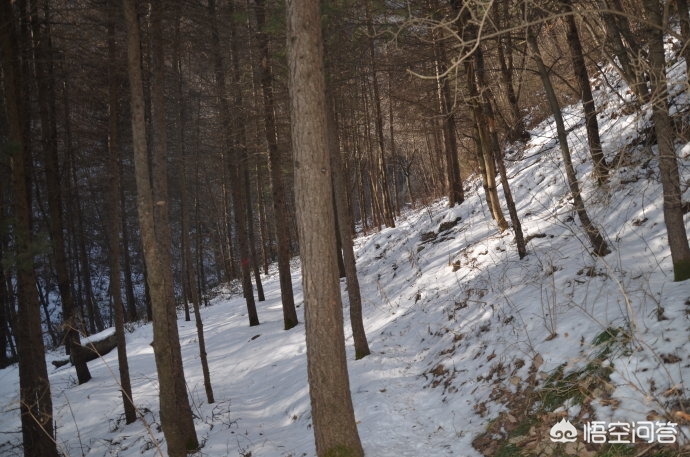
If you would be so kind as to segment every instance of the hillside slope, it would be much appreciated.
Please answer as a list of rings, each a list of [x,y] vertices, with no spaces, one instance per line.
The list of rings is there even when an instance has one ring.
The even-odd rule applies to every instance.
[[[673,282],[662,212],[655,147],[648,145],[649,115],[625,114],[626,90],[612,75],[608,75],[617,93],[597,92],[606,158],[615,165],[608,184],[600,188],[593,183],[582,116],[578,105],[564,110],[570,129],[569,139],[591,218],[602,228],[614,251],[604,258],[593,257],[570,202],[550,119],[533,128],[531,141],[509,152],[509,176],[528,243],[528,257],[519,261],[511,232],[499,234],[484,202],[482,186],[476,180],[467,184],[467,202],[450,210],[443,201],[404,214],[394,227],[356,239],[366,329],[373,355],[355,362],[348,327],[346,333],[352,393],[362,441],[368,456],[479,455],[633,455],[656,452],[677,456],[690,440],[690,374],[690,284]],[[242,296],[223,290],[203,312],[211,372],[217,404],[205,404],[194,324],[179,321],[185,368],[203,456],[314,456],[307,383],[303,325],[283,332],[277,272],[263,279],[268,301],[258,304],[262,326],[249,328]],[[143,420],[124,426],[117,387],[117,360],[114,352],[90,364],[93,381],[77,387],[71,367],[50,370],[59,448],[68,456],[153,456],[165,451],[157,409],[157,384],[149,324],[126,335],[135,400]],[[582,436],[582,427],[593,420],[677,422],[676,444],[638,443],[632,450],[583,443],[556,444],[549,439],[550,428],[564,417],[572,422]],[[0,371],[0,455],[21,456],[16,366]],[[678,144],[685,201],[690,199],[690,143]],[[674,109],[681,113],[689,108],[688,94],[673,87]],[[295,264],[293,277],[297,304],[302,302],[299,270]],[[673,68],[671,78],[682,82],[683,68]]]

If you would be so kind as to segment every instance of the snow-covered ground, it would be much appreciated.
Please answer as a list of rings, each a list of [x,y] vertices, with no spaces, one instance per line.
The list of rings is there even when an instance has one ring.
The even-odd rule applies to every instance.
[[[349,326],[346,322],[350,382],[360,434],[367,456],[480,456],[471,443],[483,433],[498,444],[479,443],[486,453],[516,435],[509,426],[495,427],[502,420],[519,425],[530,415],[545,417],[545,424],[533,419],[523,433],[531,439],[510,441],[524,446],[555,446],[548,437],[551,417],[570,419],[579,429],[590,420],[636,422],[650,420],[677,423],[677,442],[689,442],[690,385],[690,282],[674,283],[663,218],[655,148],[644,145],[650,117],[626,109],[626,90],[609,75],[620,96],[611,96],[605,83],[597,94],[606,158],[615,165],[608,183],[599,189],[592,180],[582,116],[578,105],[565,110],[572,150],[591,219],[602,229],[613,253],[595,259],[571,205],[551,119],[533,128],[530,142],[508,154],[509,177],[528,244],[528,257],[518,260],[511,231],[499,234],[484,201],[479,181],[467,182],[467,201],[451,210],[443,200],[427,208],[407,211],[393,227],[357,238],[356,245],[366,329],[373,354],[355,362]],[[205,402],[194,322],[179,322],[186,375],[203,456],[314,456],[306,370],[304,325],[283,332],[278,277],[274,271],[263,279],[267,300],[258,304],[261,325],[250,329],[242,296],[223,291],[202,312],[216,404]],[[115,351],[89,364],[93,380],[78,387],[72,367],[49,368],[59,448],[69,457],[166,455],[159,424],[157,383],[150,325],[142,325],[126,335],[135,403],[143,419],[125,427],[117,384],[117,359]],[[21,455],[17,368],[0,369],[0,455]],[[546,408],[548,389],[574,387],[559,380],[571,373],[582,373],[574,388],[586,398],[578,401],[563,394],[563,403]],[[690,200],[690,143],[678,144],[684,200]],[[673,85],[674,111],[688,109],[688,95]],[[292,271],[297,303],[303,302],[298,264]],[[681,82],[685,67],[681,63],[671,74]],[[586,375],[597,370],[606,374],[589,380]],[[582,455],[593,452],[590,446],[575,453]],[[49,353],[48,360],[62,357],[60,353]],[[676,452],[676,444],[661,449]]]

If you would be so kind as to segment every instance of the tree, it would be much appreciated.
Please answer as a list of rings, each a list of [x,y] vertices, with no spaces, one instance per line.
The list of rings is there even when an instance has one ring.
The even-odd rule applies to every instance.
[[[257,24],[257,40],[259,49],[260,65],[259,70],[263,100],[264,126],[269,155],[272,197],[276,222],[277,227],[287,227],[289,223],[283,174],[283,168],[277,135],[274,92],[274,76],[270,62],[269,37],[265,31],[266,11],[264,0],[255,0],[255,13]],[[291,253],[289,230],[277,230],[278,258],[278,264],[284,325],[284,329],[288,330],[297,325],[298,321],[294,300],[290,268],[290,261]]]
[[[597,256],[604,256],[610,253],[608,245],[598,229],[589,218],[580,190],[576,173],[573,165],[567,138],[567,134],[560,107],[552,84],[550,79],[549,72],[544,63],[541,54],[532,26],[527,26],[526,37],[546,93],[547,99],[556,123],[558,140],[564,165],[568,185],[577,215],[593,248],[593,254]]]
[[[383,221],[388,227],[395,227],[394,212],[394,208],[391,199],[388,181],[388,174],[385,156],[385,143],[383,131],[383,114],[382,114],[376,51],[375,42],[374,38],[375,34],[371,16],[370,6],[371,0],[366,0],[365,5],[367,28],[369,36],[369,55],[373,104],[375,109],[374,114],[374,120],[376,133],[377,145],[375,156],[378,177],[372,179],[376,186],[380,188],[380,195],[381,199],[380,203],[382,211]]]
[[[260,324],[254,298],[251,277],[249,240],[247,225],[247,212],[245,191],[247,187],[245,183],[247,162],[246,137],[242,120],[238,113],[233,113],[228,102],[228,94],[226,88],[226,70],[222,56],[220,39],[218,30],[215,0],[209,0],[208,7],[211,22],[212,42],[216,83],[216,94],[219,104],[219,115],[223,125],[223,142],[225,166],[229,176],[232,180],[230,184],[233,204],[233,212],[240,259],[242,286],[247,307],[250,326],[255,326]],[[230,14],[231,18],[230,25],[230,45],[233,50],[232,54],[231,73],[233,84],[233,100],[237,110],[241,109],[242,103],[239,68],[239,63],[237,53],[236,33],[233,14]]]
[[[450,207],[464,202],[464,193],[459,163],[458,154],[454,99],[451,92],[446,44],[438,30],[434,28],[431,33],[434,55],[434,65],[435,69],[439,110],[442,117],[442,129],[444,141],[446,168],[447,193]],[[429,2],[429,7],[438,8],[438,1]]]
[[[168,453],[171,457],[184,457],[199,447],[184,378],[173,288],[170,280],[172,275],[164,270],[170,268],[170,264],[163,264],[154,219],[154,209],[153,192],[151,185],[146,140],[146,130],[140,49],[141,43],[136,6],[136,0],[123,0],[123,8],[128,31],[127,47],[131,102],[132,129],[137,193],[137,207],[152,307],[154,340],[153,344],[159,383],[159,395],[161,414],[161,422],[167,443]]]
[[[109,65],[108,78],[108,103],[109,107],[108,130],[108,160],[107,165],[110,175],[107,204],[107,213],[106,220],[109,233],[110,287],[113,305],[117,344],[118,364],[120,379],[120,385],[126,424],[133,423],[137,417],[133,397],[126,347],[124,308],[122,297],[120,260],[121,260],[120,235],[120,194],[121,190],[120,173],[120,141],[119,130],[120,108],[120,95],[116,78],[118,61],[115,39],[115,6],[111,0],[108,5],[110,12],[107,32]]]
[[[45,360],[45,351],[42,334],[39,303],[36,288],[33,253],[31,195],[31,172],[32,162],[25,132],[26,99],[21,89],[22,77],[29,77],[21,72],[25,67],[20,59],[19,42],[15,28],[15,12],[11,0],[1,0],[0,8],[0,62],[4,79],[4,94],[9,124],[7,150],[9,156],[14,196],[14,230],[16,254],[16,268],[19,303],[15,331],[19,360],[20,396],[20,410],[25,457],[58,457],[54,438],[52,398]]]
[[[492,150],[494,159],[500,173],[500,178],[515,237],[519,258],[523,259],[526,255],[526,245],[516,207],[509,184],[503,155],[504,154],[499,142],[493,105],[492,97],[485,75],[484,55],[481,45],[475,51],[473,57],[475,65],[475,74],[481,95],[482,116],[486,121],[489,143],[486,148]]]
[[[295,159],[295,196],[304,292],[308,375],[317,456],[364,456],[356,425],[350,391],[345,353],[342,308],[335,247],[334,218],[331,189],[332,168],[329,162],[325,85],[319,1],[287,0],[287,34],[292,142]]]
[[[40,21],[37,3],[32,3],[31,21],[34,40],[35,69],[38,88],[38,99],[40,107],[41,135],[41,144],[44,155],[46,174],[46,190],[49,212],[49,227],[59,292],[62,307],[65,333],[64,340],[66,353],[72,357],[79,385],[89,381],[91,377],[87,364],[80,356],[80,350],[72,354],[71,348],[80,344],[79,332],[74,319],[74,303],[67,259],[65,252],[65,243],[63,217],[62,192],[60,182],[61,169],[58,151],[53,62],[48,11],[48,4],[44,13],[44,21]]]
[[[332,106],[328,111],[327,126],[329,135],[328,140],[329,156],[332,175],[337,235],[341,242],[339,249],[342,253],[343,266],[347,283],[347,289],[350,313],[350,319],[355,349],[355,358],[360,359],[370,354],[368,343],[363,323],[362,303],[353,245],[352,234],[352,217],[346,194],[347,190],[345,172],[342,162],[338,138],[337,120]]]
[[[585,63],[583,51],[575,17],[575,8],[572,3],[572,0],[568,0],[563,3],[566,10],[565,20],[567,28],[566,35],[566,40],[568,44],[574,73],[580,90],[580,94],[585,115],[585,124],[590,152],[594,165],[594,172],[599,184],[603,184],[606,180],[608,173],[608,168],[603,154],[599,132],[596,106],[593,98],[588,71]]]
[[[175,31],[173,61],[173,67],[177,77],[177,145],[181,163],[179,183],[182,193],[180,205],[181,217],[181,230],[183,274],[183,285],[186,291],[185,300],[189,299],[193,306],[198,339],[199,353],[207,401],[210,405],[215,402],[210,376],[204,331],[200,308],[200,294],[197,285],[197,272],[193,261],[190,236],[191,228],[191,211],[193,197],[188,187],[188,170],[192,168],[185,146],[186,117],[184,107],[184,97],[182,67],[180,52],[181,40],[180,19],[178,15],[175,22]]]
[[[660,177],[663,190],[663,211],[673,266],[675,282],[690,279],[690,248],[685,228],[680,179],[674,143],[674,130],[668,108],[668,97],[666,75],[666,64],[663,41],[664,24],[660,13],[662,9],[657,0],[643,0],[644,7],[648,22],[650,86],[650,97],[658,146]]]
[[[609,57],[609,61],[614,65],[636,95],[639,102],[647,101],[649,90],[645,80],[644,72],[641,65],[644,52],[640,42],[632,33],[628,15],[623,9],[620,0],[598,0],[599,8],[602,12],[601,17],[606,29],[606,39],[605,46],[612,50],[605,54]]]

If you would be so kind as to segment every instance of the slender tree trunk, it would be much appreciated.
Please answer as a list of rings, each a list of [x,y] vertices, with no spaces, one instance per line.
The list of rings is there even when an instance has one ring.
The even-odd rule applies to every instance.
[[[73,322],[77,331],[85,333],[84,310],[81,275],[79,266],[80,260],[77,238],[78,234],[76,217],[71,217],[66,221],[67,233],[70,237],[66,246],[66,257],[71,260],[69,266],[69,274],[72,279],[72,294],[74,309]],[[78,214],[78,197],[76,187],[74,187],[74,151],[72,139],[71,108],[71,103],[69,79],[67,77],[63,83],[63,89],[65,160],[65,168],[68,175],[67,180],[71,183],[66,188],[65,196],[66,214]]]
[[[21,74],[25,67],[21,65],[18,39],[14,26],[16,19],[14,8],[11,0],[0,0],[0,63],[3,75],[3,84],[8,123],[8,142],[5,146],[10,157],[14,203],[14,225],[13,230],[16,252],[16,267],[19,304],[15,329],[16,342],[19,355],[20,409],[24,453],[25,457],[58,457],[54,435],[52,397],[45,360],[45,349],[42,335],[39,303],[36,288],[33,254],[31,196],[31,158],[24,127],[26,111],[25,98],[21,87],[22,77],[29,78],[28,73]]]
[[[209,0],[208,7],[211,18],[212,46],[214,55],[217,97],[220,104],[220,116],[224,125],[231,129],[233,136],[243,136],[242,140],[237,138],[231,143],[228,134],[224,140],[226,151],[225,165],[233,182],[231,190],[233,202],[233,210],[239,252],[243,291],[248,310],[249,326],[259,325],[259,321],[252,288],[247,228],[246,200],[244,196],[244,169],[247,165],[246,142],[244,136],[244,128],[238,115],[231,114],[225,82],[226,74],[221,52],[221,48],[217,25],[215,0]],[[237,49],[234,20],[230,14],[231,45],[233,49],[232,56],[232,74],[234,90],[234,101],[236,110],[242,107],[239,83],[239,64],[237,60]]]
[[[437,30],[432,30],[432,47],[434,56],[433,67],[436,77],[436,86],[439,109],[442,119],[442,131],[445,151],[447,191],[450,206],[464,202],[464,193],[459,165],[456,128],[455,121],[455,98],[451,92],[450,81],[446,72],[448,68],[448,57],[445,43]],[[439,10],[438,0],[427,1],[429,7]]]
[[[461,204],[464,200],[464,191],[462,187],[459,164],[457,146],[457,138],[455,128],[455,119],[454,108],[448,78],[441,75],[447,70],[446,61],[447,57],[443,43],[434,39],[434,49],[435,67],[437,87],[437,95],[439,103],[439,110],[442,116],[442,130],[444,141],[445,158],[446,164],[447,188],[449,204],[452,208],[455,204]]]
[[[498,35],[497,50],[497,58],[499,65],[501,78],[510,109],[511,117],[507,137],[511,141],[528,140],[530,136],[525,127],[524,120],[519,107],[517,94],[515,89],[513,77],[514,67],[512,55],[513,51],[513,42],[511,33],[507,33]],[[495,10],[496,29],[501,30],[504,20],[509,22],[510,1],[503,1]]]
[[[86,309],[90,333],[96,333],[101,331],[105,328],[98,304],[96,302],[93,290],[90,266],[89,251],[87,248],[86,236],[86,232],[84,228],[82,206],[80,200],[75,203],[76,212],[77,230],[77,241],[78,259],[80,266],[84,294],[83,297]],[[72,173],[73,180],[72,184],[76,187],[76,169],[73,168]]]
[[[107,163],[110,179],[106,204],[108,214],[106,215],[109,246],[110,280],[110,287],[113,303],[121,391],[126,424],[134,423],[137,417],[133,397],[126,348],[126,341],[124,323],[124,309],[122,297],[120,260],[121,260],[120,237],[120,189],[121,185],[120,178],[119,107],[119,92],[116,77],[119,60],[117,56],[115,39],[114,0],[109,0],[108,5],[109,18],[108,25],[108,59],[109,63],[108,80],[108,107],[109,111],[108,128],[108,152]]]
[[[338,128],[334,113],[332,109],[328,111],[327,125],[328,131],[328,145],[332,175],[336,222],[342,250],[343,264],[346,279],[350,310],[350,319],[355,349],[355,358],[358,360],[370,354],[368,343],[363,323],[362,303],[354,253],[351,226],[351,211],[347,201],[347,189],[338,140]]]
[[[649,93],[645,79],[643,70],[640,64],[639,56],[631,56],[623,42],[623,37],[627,42],[629,47],[639,53],[642,53],[642,47],[638,41],[634,39],[626,13],[622,9],[619,0],[599,0],[600,9],[603,9],[602,17],[606,30],[607,44],[612,47],[613,53],[617,59],[616,65],[619,69],[621,74],[641,102],[647,101]]]
[[[38,86],[41,126],[41,135],[46,171],[46,193],[48,198],[49,218],[49,226],[59,292],[61,300],[65,333],[64,340],[67,355],[72,354],[71,347],[80,344],[79,332],[74,322],[74,304],[68,264],[66,257],[62,205],[62,191],[60,183],[61,170],[59,164],[57,135],[54,78],[51,41],[49,26],[50,22],[47,9],[45,13],[44,24],[40,24],[37,2],[32,4],[32,26],[35,43],[35,68]],[[78,351],[71,357],[76,370],[78,383],[83,384],[92,378],[88,367]]]
[[[269,233],[266,212],[266,202],[264,196],[264,181],[263,160],[257,163],[256,169],[257,175],[257,183],[258,209],[262,257],[264,274],[268,275],[270,263],[274,257],[272,247],[271,237]]]
[[[11,325],[9,309],[10,303],[10,295],[7,286],[7,273],[4,265],[0,265],[0,369],[7,367],[12,361],[8,354],[8,350],[10,346],[11,335],[9,330]],[[0,258],[5,258],[5,252],[7,252],[7,245],[5,237],[0,234]],[[8,216],[4,204],[0,204],[0,217],[4,218]],[[4,194],[5,192],[4,185],[0,185],[0,202],[4,202]]]
[[[232,143],[230,150],[234,182],[232,186],[234,209],[243,288],[247,302],[250,326],[259,325],[259,321],[254,300],[251,278],[251,256],[247,202],[249,197],[245,192],[250,188],[247,184],[248,174],[248,157],[245,124],[238,111],[243,110],[245,106],[242,94],[242,89],[238,50],[238,41],[236,30],[234,3],[230,1],[228,15],[232,18],[229,22],[230,34],[232,90],[234,109],[226,111],[230,120]]]
[[[177,77],[177,144],[182,166],[180,170],[181,203],[180,207],[182,223],[181,231],[184,281],[188,295],[193,307],[197,332],[200,359],[207,401],[210,405],[215,402],[211,381],[202,319],[200,309],[200,293],[197,285],[198,281],[197,274],[193,259],[190,239],[192,200],[190,195],[187,170],[191,170],[194,165],[189,161],[189,156],[185,147],[185,139],[186,123],[182,68],[180,52],[180,20],[179,15],[175,23],[175,32],[173,62],[173,67]],[[195,231],[199,231],[198,225]]]
[[[131,98],[132,127],[137,194],[137,206],[139,217],[144,257],[147,269],[147,281],[150,287],[152,307],[154,340],[153,344],[159,382],[160,418],[167,443],[168,453],[171,457],[186,457],[188,452],[195,451],[199,447],[188,397],[183,369],[174,296],[170,275],[163,270],[171,268],[169,264],[163,264],[155,228],[153,190],[151,186],[147,153],[145,113],[140,50],[141,43],[135,0],[123,0],[123,8],[128,31],[128,64]]]
[[[590,80],[585,62],[583,51],[574,14],[575,10],[571,0],[567,0],[564,4],[567,13],[565,19],[567,28],[566,35],[566,40],[569,46],[572,65],[578,85],[585,115],[585,123],[590,153],[594,166],[594,173],[600,185],[606,181],[608,174],[608,167],[605,160],[602,149],[597,118],[597,112],[590,84]]]
[[[666,63],[664,51],[663,34],[666,28],[661,15],[662,7],[657,0],[642,0],[649,22],[647,34],[649,38],[649,55],[651,98],[653,117],[658,145],[660,177],[663,189],[663,210],[675,281],[682,281],[690,278],[690,248],[685,227],[679,171],[674,142],[675,134],[668,108],[668,98],[666,72]]]
[[[683,57],[686,63],[686,80],[689,87],[690,85],[690,12],[687,0],[675,0],[677,10],[680,22],[681,29],[681,33],[683,40]]]
[[[301,1],[287,0],[287,37],[292,135],[293,150],[295,155],[295,194],[303,278],[308,374],[316,450],[318,457],[335,456],[362,457],[364,453],[358,434],[350,392],[344,341],[342,306],[335,253],[334,212],[331,197],[332,169],[326,152],[328,147],[327,118],[319,1]]]
[[[54,325],[51,319],[51,312],[49,308],[48,300],[40,281],[37,276],[35,285],[38,295],[40,304],[43,310],[45,317],[45,324],[48,335],[49,335],[52,347],[57,347],[60,342],[55,332]]]
[[[378,151],[376,155],[376,162],[377,176],[373,179],[380,180],[380,190],[383,220],[388,227],[395,227],[394,212],[389,189],[387,167],[385,156],[385,141],[383,131],[383,118],[376,60],[374,36],[375,35],[369,9],[369,0],[365,5],[367,17],[367,27],[369,35],[369,49],[371,80],[373,95],[374,112]]]
[[[482,113],[485,120],[489,136],[489,142],[488,146],[492,150],[495,161],[498,166],[500,174],[500,178],[515,237],[518,254],[520,259],[526,256],[526,246],[519,218],[507,177],[507,172],[503,158],[503,151],[500,145],[496,128],[496,122],[492,102],[492,96],[486,80],[485,73],[483,53],[481,45],[475,50],[474,59],[476,66],[476,71],[477,81],[481,95]]]
[[[395,137],[393,101],[393,97],[392,82],[393,74],[390,70],[388,73],[388,87],[387,87],[389,106],[388,114],[389,116],[389,133],[391,144],[391,154],[393,165],[393,194],[394,216],[400,215],[400,202],[399,200],[400,192],[398,188],[398,171],[400,164],[396,146]]]
[[[365,74],[362,72],[362,83],[361,92],[363,104],[365,138],[364,138],[367,155],[368,166],[366,170],[366,179],[370,190],[369,195],[371,204],[372,220],[373,225],[380,229],[384,223],[383,204],[381,201],[382,196],[379,187],[379,182],[376,178],[376,168],[378,163],[377,154],[374,148],[371,129],[371,122],[368,93],[368,82]]]
[[[244,194],[246,201],[249,249],[252,267],[256,285],[258,302],[265,301],[265,296],[260,274],[259,263],[256,248],[256,241],[254,220],[253,209],[253,205],[251,199],[251,185],[248,167],[245,166],[244,173],[244,183],[245,187]]]
[[[135,296],[132,275],[129,230],[129,224],[127,223],[126,206],[126,197],[123,185],[120,185],[120,193],[119,197],[121,220],[117,222],[122,231],[123,269],[125,284],[125,292],[127,304],[126,322],[135,322],[138,318],[137,304]],[[123,177],[123,165],[121,160],[118,167],[119,175],[119,179],[122,184]]]
[[[497,223],[499,232],[503,232],[508,228],[508,224],[504,216],[501,206],[498,192],[496,176],[496,158],[491,143],[490,134],[488,130],[488,123],[481,108],[480,95],[477,85],[475,75],[475,62],[471,59],[465,60],[465,67],[468,91],[470,98],[469,102],[476,127],[477,141],[476,139],[477,155],[480,165],[480,169],[484,177],[484,189],[487,196],[487,200],[492,216]]]
[[[532,56],[536,63],[557,128],[557,134],[569,188],[574,202],[575,210],[594,250],[593,254],[597,256],[604,256],[611,252],[609,247],[597,227],[593,224],[588,215],[581,195],[578,181],[572,161],[567,139],[567,134],[558,101],[546,67],[543,61],[535,36],[530,27],[527,27],[527,41],[532,51]]]

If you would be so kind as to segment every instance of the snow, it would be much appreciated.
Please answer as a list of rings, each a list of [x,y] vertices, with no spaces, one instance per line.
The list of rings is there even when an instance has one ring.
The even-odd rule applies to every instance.
[[[508,157],[511,185],[526,236],[540,235],[529,240],[527,258],[519,260],[511,232],[497,233],[477,181],[467,182],[466,203],[449,209],[445,200],[402,215],[393,227],[355,239],[366,329],[372,354],[355,362],[349,321],[345,329],[352,396],[362,442],[368,456],[481,455],[471,443],[499,413],[508,411],[507,403],[496,395],[498,386],[514,394],[527,383],[533,367],[541,381],[563,365],[566,372],[584,368],[600,349],[593,340],[607,329],[621,329],[629,340],[613,348],[601,365],[611,367],[610,399],[592,401],[596,420],[638,421],[679,410],[678,401],[689,396],[690,356],[687,350],[690,321],[690,286],[688,281],[674,284],[663,218],[656,157],[643,145],[633,144],[649,126],[649,114],[624,114],[625,86],[614,80],[620,96],[613,97],[607,88],[596,91],[605,154],[609,162],[626,147],[607,184],[600,188],[594,183],[580,106],[565,108],[570,145],[590,217],[601,227],[614,252],[603,258],[595,258],[571,206],[551,118],[532,129],[532,140]],[[306,367],[304,325],[284,332],[276,268],[263,278],[267,300],[258,304],[262,325],[250,328],[242,296],[222,290],[202,312],[216,404],[206,404],[194,322],[179,321],[185,372],[203,456],[314,456]],[[89,363],[93,380],[78,387],[72,367],[49,369],[59,447],[66,455],[88,457],[165,455],[165,444],[159,425],[157,382],[150,325],[141,325],[126,335],[134,400],[143,418],[125,427],[117,382],[117,357],[115,352]],[[0,455],[21,455],[17,367],[0,369]],[[678,145],[684,200],[690,200],[690,143]],[[556,410],[572,418],[581,413],[581,407],[569,400]],[[303,303],[298,265],[292,271],[296,303]],[[678,111],[688,110],[687,97],[673,93]],[[681,422],[678,439],[687,445],[690,428]],[[438,234],[440,223],[460,219],[456,226]],[[435,240],[421,242],[421,233],[438,232]],[[684,67],[671,69],[672,78],[684,78]],[[690,231],[690,218],[686,215],[686,230]]]

